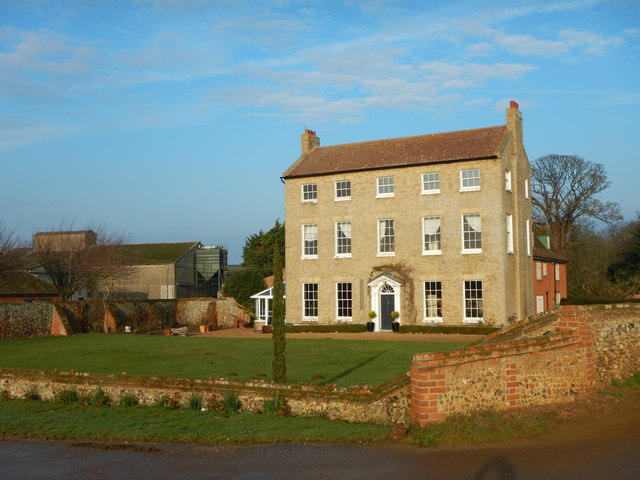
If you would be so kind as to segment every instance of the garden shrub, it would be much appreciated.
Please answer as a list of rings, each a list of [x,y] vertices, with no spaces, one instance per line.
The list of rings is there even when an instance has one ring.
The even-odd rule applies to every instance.
[[[195,394],[189,398],[188,404],[188,408],[191,410],[196,411],[200,411],[203,407],[203,400],[201,395]]]
[[[107,393],[100,387],[97,387],[91,394],[89,397],[89,402],[93,405],[101,407],[109,407],[111,404],[111,399]]]
[[[229,392],[224,395],[223,406],[223,412],[226,414],[231,414],[236,413],[239,411],[241,404],[237,393],[233,392]]]
[[[78,403],[80,401],[80,397],[77,390],[74,388],[72,389],[65,389],[55,392],[54,396],[54,400],[59,403],[68,404]]]
[[[31,385],[25,394],[25,399],[36,401],[37,401],[41,400],[41,396],[38,391],[37,389],[38,388],[33,385]]]
[[[362,324],[336,324],[334,325],[288,325],[285,329],[286,333],[302,333],[306,332],[327,333],[337,332],[340,333],[358,333],[366,331],[366,325]]]
[[[138,406],[139,402],[135,394],[131,393],[126,393],[120,398],[120,402],[119,403],[121,407],[134,408]]]

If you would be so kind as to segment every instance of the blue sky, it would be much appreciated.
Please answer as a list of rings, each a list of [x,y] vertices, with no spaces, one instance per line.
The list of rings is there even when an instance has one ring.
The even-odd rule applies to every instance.
[[[525,144],[530,160],[552,153],[576,155],[603,164],[613,185],[600,198],[619,203],[627,221],[640,209],[638,138],[640,134],[640,1],[412,1],[176,0],[92,1],[1,0],[0,13],[0,219],[23,237],[64,224],[80,228],[93,224],[128,233],[135,242],[199,241],[227,245],[231,262],[239,263],[245,238],[283,218],[283,186],[278,176],[300,155],[300,135],[306,127],[316,131],[326,145],[505,124],[505,109],[510,99],[518,101],[524,116]]]

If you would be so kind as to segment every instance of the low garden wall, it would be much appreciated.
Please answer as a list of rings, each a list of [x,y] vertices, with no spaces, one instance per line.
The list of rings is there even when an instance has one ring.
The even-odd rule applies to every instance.
[[[73,389],[80,395],[88,396],[99,387],[117,404],[122,397],[134,395],[140,404],[148,406],[156,405],[162,398],[170,398],[175,405],[186,405],[194,394],[201,396],[203,405],[219,405],[230,392],[238,397],[241,412],[263,413],[265,402],[271,402],[276,398],[285,401],[292,416],[320,416],[328,419],[385,425],[395,423],[407,423],[409,402],[409,376],[399,377],[381,387],[351,387],[345,388],[328,385],[321,387],[309,385],[281,385],[263,381],[242,383],[219,379],[200,380],[196,379],[162,378],[131,376],[124,373],[120,375],[105,375],[74,372],[58,372],[0,369],[0,394],[10,398],[26,398],[36,392],[44,401],[54,401],[56,394],[65,390]]]
[[[131,331],[139,333],[159,333],[163,330],[183,326],[192,326],[207,325],[214,329],[233,328],[250,322],[250,315],[231,297],[216,299],[195,299],[119,301],[110,305],[107,320],[108,329],[112,332],[124,332],[126,326],[130,327]],[[76,333],[103,332],[103,306],[98,302],[77,301],[69,302],[0,303],[0,339],[11,339],[55,335],[66,335]]]
[[[640,308],[633,304],[589,306],[561,306],[554,310],[521,322],[486,339],[486,345],[445,353],[415,355],[411,370],[411,422],[420,426],[440,421],[452,414],[465,413],[484,408],[506,409],[565,402],[590,393],[614,380],[628,377],[640,368]]]

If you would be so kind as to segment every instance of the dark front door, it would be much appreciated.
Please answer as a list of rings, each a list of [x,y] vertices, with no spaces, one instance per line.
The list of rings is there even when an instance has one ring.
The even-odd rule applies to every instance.
[[[392,293],[381,293],[381,330],[392,330],[392,325],[393,319],[391,314],[395,309],[395,295]]]

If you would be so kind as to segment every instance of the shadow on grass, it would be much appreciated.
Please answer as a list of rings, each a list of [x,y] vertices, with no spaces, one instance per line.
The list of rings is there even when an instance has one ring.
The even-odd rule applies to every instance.
[[[387,352],[387,350],[383,350],[377,354],[372,356],[353,366],[341,372],[333,377],[317,384],[320,386],[323,386],[329,384],[335,383],[339,379],[343,378],[373,361]]]

